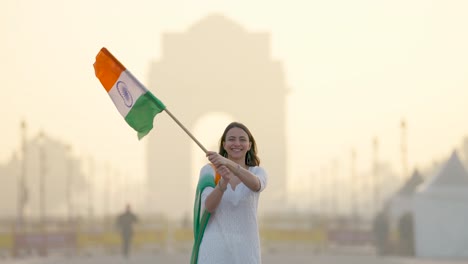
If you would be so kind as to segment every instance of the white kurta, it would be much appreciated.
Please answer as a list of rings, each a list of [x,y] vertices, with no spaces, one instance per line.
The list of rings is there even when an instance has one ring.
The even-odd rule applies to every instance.
[[[256,175],[259,179],[262,187],[258,193],[251,190],[241,182],[236,187],[234,191],[229,183],[223,195],[222,199],[216,210],[211,216],[206,228],[204,234],[199,251],[198,264],[256,264],[261,263],[261,256],[260,243],[257,219],[257,213],[258,201],[260,193],[266,187],[267,181],[267,174],[263,168],[257,166],[255,167],[249,167],[249,171]],[[201,196],[202,212],[203,212],[206,198],[215,189],[210,187],[206,187]],[[213,168],[208,164],[201,169],[200,175],[209,174],[213,174]]]

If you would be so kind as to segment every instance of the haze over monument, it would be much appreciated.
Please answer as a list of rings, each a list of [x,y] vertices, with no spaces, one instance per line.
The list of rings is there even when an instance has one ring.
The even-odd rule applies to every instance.
[[[71,146],[71,159],[83,160],[82,169],[89,176],[88,160],[94,160],[95,168],[91,178],[96,193],[104,193],[109,186],[107,177],[118,178],[112,188],[129,183],[136,184],[134,193],[141,194],[146,188],[146,178],[155,178],[147,173],[147,144],[161,140],[180,140],[183,164],[184,170],[197,172],[198,164],[204,162],[201,152],[180,129],[163,114],[156,118],[155,129],[148,138],[140,142],[119,114],[94,75],[92,65],[94,57],[101,47],[106,46],[184,122],[209,149],[216,149],[218,138],[227,121],[238,119],[247,123],[259,138],[260,155],[267,166],[269,155],[279,154],[285,157],[284,169],[288,199],[294,207],[309,208],[312,200],[325,193],[344,193],[350,185],[351,155],[353,148],[356,154],[355,174],[368,178],[373,169],[373,140],[378,139],[377,158],[391,177],[400,177],[402,170],[400,122],[405,119],[407,126],[407,156],[408,172],[417,167],[430,167],[436,162],[447,158],[454,148],[459,148],[468,130],[466,99],[468,95],[468,34],[462,34],[468,21],[466,14],[468,3],[461,1],[403,1],[379,2],[367,0],[353,1],[301,1],[292,3],[257,1],[119,1],[80,1],[71,3],[55,0],[33,1],[6,0],[0,3],[1,17],[0,67],[3,98],[0,108],[2,114],[2,136],[0,140],[0,160],[2,164],[16,164],[21,158],[21,121],[27,122],[27,141],[34,141],[41,131],[54,142]],[[228,110],[214,111],[207,108],[211,101],[186,113],[177,101],[187,93],[195,100],[209,100],[199,84],[206,79],[194,79],[195,73],[170,75],[155,67],[177,67],[170,58],[182,56],[167,46],[167,39],[186,36],[197,24],[214,15],[224,17],[234,25],[228,27],[252,39],[241,43],[258,43],[251,60],[258,59],[257,69],[277,68],[279,75],[271,74],[267,80],[279,84],[271,102],[265,94],[265,102],[255,109],[276,111],[279,115],[262,113],[262,121],[285,123],[279,137],[269,139],[261,135],[264,126],[251,120],[252,124],[241,113]],[[209,68],[200,64],[184,65],[187,73],[215,68],[216,59],[247,59],[240,56],[247,47],[241,46],[234,52],[213,58]],[[224,77],[220,68],[207,88],[213,89],[217,81],[237,73],[239,77],[264,78],[265,74],[241,73],[244,69],[231,68]],[[341,192],[327,188],[333,178],[342,179]],[[236,88],[247,89],[254,79],[236,80]],[[105,196],[96,199],[96,212],[104,212]],[[218,103],[238,96],[227,94],[212,100]],[[215,88],[228,89],[230,84],[223,83]],[[273,174],[280,164],[269,165]],[[163,134],[166,129],[173,131],[170,137]],[[175,85],[186,90],[177,94]],[[189,63],[198,63],[208,58],[200,58]],[[178,53],[185,44],[179,42]],[[214,36],[208,34],[207,39],[216,40]],[[182,175],[190,180],[195,175]],[[133,194],[135,200],[144,198]],[[189,53],[187,57],[201,55]]]
[[[216,14],[207,16],[193,25],[184,32],[180,33],[169,32],[162,35],[162,58],[152,64],[150,72],[149,88],[169,99],[165,100],[168,108],[174,106],[174,113],[179,113],[181,122],[191,130],[198,128],[196,137],[203,137],[211,150],[218,150],[218,143],[225,126],[232,121],[238,121],[246,124],[256,138],[262,165],[268,168],[270,176],[268,190],[262,197],[260,209],[271,210],[280,205],[285,206],[286,190],[286,112],[286,99],[287,91],[282,64],[271,57],[271,48],[270,37],[268,33],[249,32],[238,24],[222,15]],[[148,151],[148,185],[149,201],[166,201],[162,203],[154,203],[154,209],[172,215],[190,214],[195,186],[193,182],[197,180],[199,170],[207,161],[203,153],[187,135],[183,135],[182,130],[169,118],[161,117],[157,122],[157,130],[150,136]],[[218,118],[225,120],[222,124],[215,124]]]

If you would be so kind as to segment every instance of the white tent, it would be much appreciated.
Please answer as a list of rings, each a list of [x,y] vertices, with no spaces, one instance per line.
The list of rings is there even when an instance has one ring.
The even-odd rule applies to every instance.
[[[453,258],[468,258],[468,174],[461,162],[456,152],[453,153],[446,163],[442,165],[437,173],[423,183],[414,195],[414,206],[413,210],[414,214],[415,250],[418,257]]]

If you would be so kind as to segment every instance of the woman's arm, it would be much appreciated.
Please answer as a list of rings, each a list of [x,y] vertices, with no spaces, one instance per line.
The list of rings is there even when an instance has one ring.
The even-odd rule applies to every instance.
[[[218,171],[221,175],[222,169],[221,169],[224,165],[232,173],[236,175],[247,187],[253,191],[258,192],[261,188],[261,184],[258,178],[252,173],[248,170],[243,168],[237,163],[222,156],[216,152],[212,151],[208,151],[206,155],[210,161],[218,168]]]
[[[220,202],[224,193],[224,192],[227,188],[227,182],[225,182],[224,178],[222,178],[214,189],[207,197],[205,201],[205,208],[208,212],[213,213],[214,213]]]
[[[226,165],[232,173],[233,173],[250,189],[255,192],[256,192],[260,191],[261,187],[261,185],[260,181],[257,176],[256,176],[251,172],[233,161],[226,159],[227,161]]]

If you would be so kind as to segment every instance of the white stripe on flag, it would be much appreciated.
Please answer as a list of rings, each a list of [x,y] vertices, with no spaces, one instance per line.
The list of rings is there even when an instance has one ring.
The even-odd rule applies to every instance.
[[[128,70],[124,70],[121,74],[119,78],[108,93],[121,115],[125,118],[128,113],[131,109],[139,97],[147,92],[146,88],[141,85],[131,74]]]

